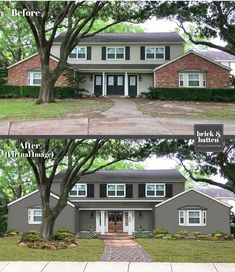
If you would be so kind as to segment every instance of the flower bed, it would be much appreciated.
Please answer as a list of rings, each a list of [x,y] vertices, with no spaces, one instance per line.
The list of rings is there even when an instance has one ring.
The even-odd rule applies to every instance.
[[[133,234],[134,238],[153,238],[153,235],[151,231],[137,231],[133,232]]]
[[[80,232],[76,235],[78,239],[96,239],[100,238],[100,233],[98,232],[82,231]]]

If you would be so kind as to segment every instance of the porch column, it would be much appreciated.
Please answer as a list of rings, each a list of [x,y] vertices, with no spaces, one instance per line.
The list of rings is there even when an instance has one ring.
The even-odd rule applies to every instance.
[[[102,96],[105,96],[106,94],[106,83],[105,85],[106,81],[106,77],[105,72],[103,72],[102,77]]]
[[[127,96],[128,96],[128,75],[126,71],[125,75],[125,79],[124,90],[124,95]]]
[[[105,234],[105,211],[101,211],[101,234]]]

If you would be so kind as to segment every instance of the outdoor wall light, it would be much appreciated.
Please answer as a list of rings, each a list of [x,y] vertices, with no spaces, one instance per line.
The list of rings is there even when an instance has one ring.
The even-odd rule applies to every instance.
[[[142,217],[142,212],[140,210],[139,215],[139,217]]]
[[[92,219],[94,216],[94,212],[92,210],[90,216]]]
[[[90,81],[94,80],[93,79],[93,75],[91,73],[90,77]]]
[[[142,77],[140,73],[139,76],[139,81],[142,81]]]

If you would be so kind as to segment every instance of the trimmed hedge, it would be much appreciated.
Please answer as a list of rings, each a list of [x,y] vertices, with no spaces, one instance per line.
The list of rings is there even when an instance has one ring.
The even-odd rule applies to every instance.
[[[80,239],[96,239],[100,238],[100,233],[96,232],[89,232],[83,231],[85,232],[80,232],[77,234],[77,238]]]
[[[133,233],[133,237],[136,238],[153,238],[153,235],[151,231],[136,231],[134,232]]]
[[[0,98],[37,98],[39,94],[39,92],[40,86],[28,86],[8,85],[3,85],[1,86],[0,87]],[[77,89],[70,87],[54,87],[54,98],[58,99],[67,98],[76,98],[81,97],[86,94],[88,93],[88,91],[84,89]]]
[[[146,97],[151,99],[168,100],[172,100],[193,101],[206,101],[227,102],[235,102],[235,89],[231,88],[223,89],[216,88],[218,89],[200,88],[166,88],[150,87],[148,92],[143,92],[142,95]]]

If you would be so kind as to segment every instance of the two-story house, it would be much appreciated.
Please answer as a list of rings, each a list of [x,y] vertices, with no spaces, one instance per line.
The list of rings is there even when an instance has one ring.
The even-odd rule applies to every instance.
[[[183,48],[185,41],[175,32],[159,32],[157,33],[103,33],[82,39],[69,56],[67,61],[68,65],[68,69],[75,71],[84,77],[85,81],[80,83],[80,88],[84,88],[92,95],[101,95],[138,96],[142,92],[146,92],[150,86],[167,87],[191,87],[226,88],[230,86],[229,78],[230,68],[219,63],[196,52],[183,53]],[[40,59],[37,53],[8,67],[8,84],[17,85],[41,85]],[[55,68],[60,56],[60,47],[63,37],[62,33],[55,38],[51,52],[51,68]],[[64,86],[69,85],[64,74],[56,82],[56,86]]]
[[[131,234],[140,229],[152,231],[154,228],[165,227],[172,233],[182,230],[207,232],[222,231],[230,234],[230,206],[227,204],[193,189],[184,192],[185,178],[176,170],[133,170],[131,171],[99,171],[91,175],[83,176],[80,180],[69,193],[69,199],[66,206],[57,219],[55,225],[55,230],[66,227],[75,232],[84,231],[92,229],[103,234],[117,232]],[[40,228],[42,214],[40,196],[38,190],[13,202],[8,205],[8,229],[15,229],[19,231],[26,231]],[[64,173],[62,172],[57,174],[53,183],[51,196],[50,200],[52,205],[56,205],[61,188],[61,183]]]

